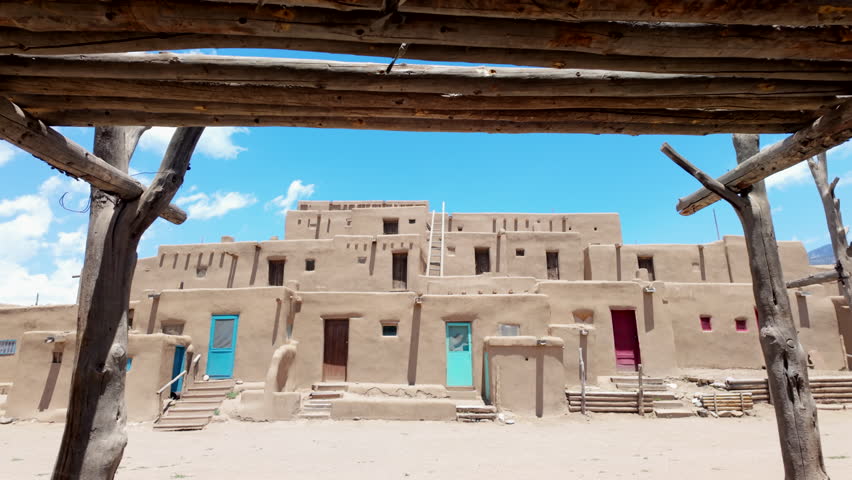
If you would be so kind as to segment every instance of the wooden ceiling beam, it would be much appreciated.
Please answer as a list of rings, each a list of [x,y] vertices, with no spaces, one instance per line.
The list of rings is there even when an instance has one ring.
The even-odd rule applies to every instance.
[[[611,0],[604,2],[569,2],[562,0],[444,0],[437,2],[430,0],[407,0],[398,7],[400,12],[413,13],[521,19],[567,21],[602,21],[657,22],[808,26],[831,25],[851,25],[852,13],[848,2],[835,0],[800,1],[796,0],[763,0],[759,2],[720,2],[716,0],[697,0],[686,2],[678,0]],[[295,0],[299,3],[309,3],[302,0]],[[292,2],[281,2],[292,6]],[[279,3],[268,0],[265,3]]]
[[[58,170],[85,181],[98,189],[118,195],[121,199],[130,200],[139,198],[144,190],[143,185],[132,177],[114,167],[50,127],[5,98],[0,98],[0,137],[39,158]],[[170,204],[159,216],[172,223],[181,224],[186,220],[187,216],[183,210]]]
[[[491,48],[437,45],[418,43],[408,45],[404,58],[431,61],[496,64],[558,68],[590,69],[655,73],[711,75],[717,77],[748,78],[767,78],[816,81],[846,81],[852,74],[852,61],[781,60],[726,58],[642,56],[601,54],[555,50],[540,50],[496,47]],[[155,34],[148,32],[33,32],[12,28],[0,28],[0,54],[21,54],[42,55],[119,53],[123,52],[215,48],[253,48],[310,51],[392,58],[398,51],[400,43],[366,43],[355,41],[337,41],[237,35]]]
[[[397,15],[368,11],[345,12],[327,9],[224,3],[215,6],[192,0],[140,0],[118,3],[83,0],[60,0],[35,2],[0,2],[0,27],[19,28],[35,32],[65,31],[77,33],[88,32],[151,32],[148,34],[205,34],[274,37],[371,43],[406,43],[472,47],[559,50],[601,54],[698,58],[715,57],[832,60],[852,60],[852,49],[849,44],[850,27],[843,25],[804,28],[767,26],[606,22],[559,22],[413,14]]]
[[[661,97],[596,97],[494,97],[382,92],[330,91],[315,89],[262,86],[242,86],[172,82],[133,82],[134,89],[127,89],[126,81],[118,81],[125,96],[121,96],[109,88],[114,83],[101,80],[97,82],[71,81],[71,86],[64,88],[58,83],[54,89],[38,88],[36,94],[5,90],[0,82],[0,91],[20,105],[27,107],[77,109],[89,108],[176,112],[180,110],[200,113],[222,108],[242,109],[248,111],[263,108],[273,109],[291,107],[384,108],[450,110],[553,110],[562,109],[643,110],[665,108],[675,110],[691,110],[717,112],[756,112],[767,111],[784,112],[820,111],[843,102],[836,97],[788,97],[767,95],[756,97],[696,96],[665,97],[663,105]],[[79,83],[81,88],[72,88]]]
[[[701,135],[719,133],[741,132],[762,133],[787,133],[795,130],[799,124],[743,124],[734,122],[648,123],[646,119],[637,118],[639,123],[588,121],[551,121],[547,120],[520,122],[484,120],[456,120],[409,118],[330,117],[245,116],[237,115],[177,114],[163,114],[114,110],[107,111],[77,110],[78,111],[44,112],[42,117],[56,125],[71,126],[81,126],[154,124],[162,126],[268,126],[424,132],[532,133],[574,133],[639,135],[644,134]]]
[[[593,94],[618,89],[618,95],[631,96],[661,87],[670,95],[703,93],[715,95],[764,94],[814,94],[831,95],[852,93],[849,81],[852,71],[835,83],[795,80],[737,78],[591,70],[524,68],[512,67],[474,67],[404,64],[397,64],[388,75],[386,64],[374,63],[209,55],[140,54],[104,54],[100,55],[68,55],[62,56],[8,55],[0,56],[0,76],[70,77],[104,79],[159,80],[256,83],[321,88],[332,90],[386,91],[432,93],[457,93],[477,95],[575,95],[578,89]]]
[[[852,100],[848,100],[828,113],[784,140],[767,147],[718,178],[719,182],[736,191],[741,191],[765,179],[771,175],[839,145],[852,138]],[[690,215],[720,200],[719,196],[703,188],[678,200],[677,209],[682,215]]]

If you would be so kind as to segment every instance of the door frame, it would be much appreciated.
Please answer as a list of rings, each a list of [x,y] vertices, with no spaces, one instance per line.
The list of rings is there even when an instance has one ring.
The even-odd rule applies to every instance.
[[[472,322],[468,321],[455,321],[453,322],[445,322],[445,340],[444,344],[446,368],[445,382],[447,387],[452,388],[464,388],[473,387],[475,386],[473,371],[474,367],[473,360],[473,345]],[[467,328],[468,341],[469,349],[468,353],[470,358],[470,383],[465,385],[450,385],[449,379],[450,367],[450,355],[449,342],[450,338],[449,333],[449,329],[453,326],[463,326]]]
[[[175,345],[175,349],[172,372],[172,378],[184,371],[186,362],[186,351],[187,347],[184,345]],[[184,378],[180,378],[172,384],[170,391],[178,394],[181,392]],[[178,366],[176,361],[180,352],[180,363]]]
[[[341,381],[346,382],[348,378],[349,342],[350,332],[351,318],[323,318],[323,328],[322,371],[322,381]],[[343,366],[344,375],[342,380],[338,378],[332,379],[326,379],[326,347],[329,339],[327,334],[329,322],[345,322],[346,327],[345,344],[346,355],[345,362]]]
[[[633,322],[633,330],[635,334],[635,339],[633,351],[633,358],[634,362],[632,371],[638,371],[638,367],[642,363],[641,350],[641,344],[639,336],[638,320],[637,315],[637,310],[632,307],[610,307],[610,316],[612,328],[613,344],[613,350],[615,357],[615,364],[616,370],[626,371],[630,371],[629,366],[619,366],[618,361],[618,350],[616,347],[616,321],[615,312],[630,312]]]
[[[235,315],[212,315],[211,318],[209,338],[207,353],[208,353],[208,358],[206,363],[205,372],[211,378],[223,379],[232,378],[235,365],[235,358],[238,334],[238,330],[239,314]],[[210,368],[210,354],[214,349],[213,345],[215,329],[215,322],[219,320],[224,320],[226,319],[233,319],[232,345],[230,349],[215,349],[218,351],[230,350],[231,359],[230,371],[228,375],[212,375],[209,370]]]

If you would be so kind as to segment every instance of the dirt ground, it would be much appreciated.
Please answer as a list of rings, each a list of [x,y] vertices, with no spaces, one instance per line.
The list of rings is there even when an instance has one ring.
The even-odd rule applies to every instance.
[[[576,414],[554,419],[520,419],[513,425],[490,423],[351,421],[303,421],[268,423],[218,422],[199,432],[153,432],[150,423],[130,425],[129,443],[117,477],[122,480],[191,479],[420,479],[518,479],[537,478],[606,479],[783,479],[779,448],[772,409],[760,404],[756,416],[737,419],[692,418],[667,420],[615,414],[597,415],[587,420]],[[62,425],[22,422],[0,426],[0,480],[48,478],[62,432]],[[852,411],[820,411],[820,423],[827,469],[833,479],[852,478]]]

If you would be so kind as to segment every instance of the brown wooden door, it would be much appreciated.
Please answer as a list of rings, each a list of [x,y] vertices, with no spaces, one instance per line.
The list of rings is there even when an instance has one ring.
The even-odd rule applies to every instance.
[[[392,262],[392,271],[393,289],[407,289],[407,273],[408,253],[393,253]]]
[[[324,326],[324,343],[323,376],[323,381],[345,381],[347,376],[348,346],[349,319],[326,319]]]

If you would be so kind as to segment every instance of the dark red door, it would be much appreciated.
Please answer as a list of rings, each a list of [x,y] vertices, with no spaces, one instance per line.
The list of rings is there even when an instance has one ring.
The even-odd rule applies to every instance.
[[[349,319],[326,319],[324,327],[324,340],[323,381],[345,381],[348,357],[348,341]]]
[[[635,314],[635,310],[611,310],[612,318],[613,332],[617,370],[636,370],[641,361],[637,327]]]

